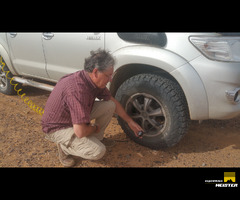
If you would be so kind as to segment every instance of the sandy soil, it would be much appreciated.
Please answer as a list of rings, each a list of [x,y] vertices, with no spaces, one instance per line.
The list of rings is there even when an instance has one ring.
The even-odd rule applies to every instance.
[[[106,154],[100,161],[94,161],[84,160],[76,165],[76,167],[240,167],[240,116],[234,119],[222,121],[218,120],[209,120],[205,121],[201,124],[195,121],[191,123],[189,131],[181,141],[175,146],[164,151],[160,150],[156,151],[139,145],[130,140],[124,133],[114,117],[111,122],[106,131],[105,137],[116,140],[115,146],[107,148]],[[0,93],[0,167],[62,167],[61,163],[59,162],[57,148],[55,144],[48,141],[44,138],[45,136],[41,129],[40,121],[41,117],[25,105],[19,96],[7,96]],[[29,87],[25,87],[25,91],[28,97],[35,103],[43,108],[50,93],[48,92]]]

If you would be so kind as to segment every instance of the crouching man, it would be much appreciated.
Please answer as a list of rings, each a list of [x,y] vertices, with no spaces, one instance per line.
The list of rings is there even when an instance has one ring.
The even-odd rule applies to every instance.
[[[112,77],[114,69],[115,59],[109,54],[111,53],[98,49],[100,50],[90,52],[91,56],[85,59],[84,70],[67,75],[61,78],[50,95],[47,101],[42,119],[42,129],[46,134],[46,138],[51,141],[57,143],[60,161],[64,166],[69,167],[74,166],[75,161],[72,155],[86,159],[95,160],[101,159],[104,155],[106,151],[105,145],[101,142],[104,137],[104,132],[110,121],[114,112],[126,121],[135,134],[136,134],[143,129],[129,117],[121,105],[116,99],[112,97],[109,91],[106,87],[107,83],[112,81]],[[95,118],[95,123],[93,124],[89,123]],[[95,101],[96,98],[100,99],[102,101]]]

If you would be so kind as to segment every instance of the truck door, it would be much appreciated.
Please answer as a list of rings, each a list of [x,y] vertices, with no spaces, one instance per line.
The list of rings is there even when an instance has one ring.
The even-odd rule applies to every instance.
[[[47,33],[43,33],[43,44],[44,50],[47,66],[47,71],[51,79],[57,81],[63,76],[67,74],[72,73],[84,69],[84,62],[86,57],[90,56],[90,50],[96,50],[100,48],[104,49],[104,33],[55,33],[49,32]]]
[[[43,52],[42,41],[42,33],[16,33],[10,32],[12,33],[7,33],[7,37],[10,50],[10,54],[12,61],[13,64],[17,72],[22,75],[36,77],[44,78],[48,78],[45,67],[45,60]]]

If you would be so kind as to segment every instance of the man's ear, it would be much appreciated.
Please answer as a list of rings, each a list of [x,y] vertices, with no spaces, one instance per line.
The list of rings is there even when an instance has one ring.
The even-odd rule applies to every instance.
[[[98,69],[96,68],[94,68],[92,72],[93,76],[96,78],[98,78]]]

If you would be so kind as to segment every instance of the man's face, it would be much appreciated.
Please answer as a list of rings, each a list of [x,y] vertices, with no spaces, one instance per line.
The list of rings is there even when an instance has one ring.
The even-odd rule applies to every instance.
[[[105,88],[109,81],[110,82],[112,81],[112,77],[114,70],[114,68],[113,67],[109,67],[108,69],[102,72],[101,72],[97,70],[96,72],[96,76],[95,83],[98,88],[103,88],[101,89]]]

